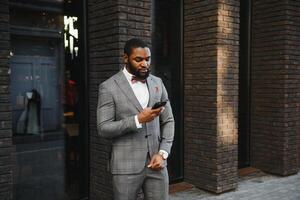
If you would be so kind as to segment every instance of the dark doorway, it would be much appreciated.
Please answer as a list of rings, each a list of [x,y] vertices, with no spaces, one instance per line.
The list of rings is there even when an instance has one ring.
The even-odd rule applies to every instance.
[[[182,180],[183,174],[183,150],[182,111],[183,106],[182,104],[183,100],[182,89],[183,82],[181,50],[181,7],[182,9],[181,1],[177,0],[168,0],[164,1],[156,0],[152,1],[153,7],[153,14],[154,18],[152,22],[153,24],[152,40],[153,72],[162,79],[169,94],[169,99],[171,103],[175,120],[175,135],[171,154],[168,160],[168,169],[171,182],[179,181]]]
[[[250,83],[251,79],[251,44],[251,4],[250,0],[246,0],[240,2],[240,43],[239,66],[239,122],[238,137],[239,135],[238,144],[238,162],[239,168],[246,167],[250,165],[250,110],[251,101],[250,103],[251,93]]]

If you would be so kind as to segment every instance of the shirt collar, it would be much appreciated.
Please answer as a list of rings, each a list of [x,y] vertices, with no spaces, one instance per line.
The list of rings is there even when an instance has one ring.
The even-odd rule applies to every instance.
[[[131,73],[130,74],[124,65],[123,72],[126,78],[130,83],[133,76]]]

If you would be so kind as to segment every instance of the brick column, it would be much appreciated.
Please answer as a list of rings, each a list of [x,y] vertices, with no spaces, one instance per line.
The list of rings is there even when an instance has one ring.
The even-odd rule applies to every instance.
[[[299,167],[298,162],[299,162],[297,138],[299,134],[300,77],[300,50],[299,46],[300,36],[300,18],[298,13],[300,12],[300,2],[287,0],[279,1],[273,0],[265,1],[253,0],[252,45],[252,82],[251,147],[251,161],[252,165],[268,172],[281,175],[289,175],[297,172]]]
[[[145,0],[144,1],[134,0],[102,1],[88,0],[88,43],[89,55],[88,59],[89,65],[89,102],[90,112],[89,116],[90,136],[90,199],[112,199],[111,175],[107,171],[107,164],[110,147],[109,141],[99,137],[97,134],[96,121],[96,112],[98,89],[99,84],[117,72],[122,64],[123,47],[126,41],[133,37],[139,37],[150,43],[151,39],[151,24],[150,20],[151,10],[151,0]]]
[[[185,81],[184,88],[185,97],[184,106],[184,125],[185,153],[184,172],[186,181],[190,182],[200,188],[218,193],[236,188],[237,184],[237,144],[238,74],[239,30],[239,1],[233,0],[210,0],[196,1],[186,0],[184,3],[184,77]]]
[[[0,3],[0,199],[12,199],[12,164],[11,160],[12,142],[11,116],[11,111],[9,91],[9,73],[8,75],[9,65],[8,57],[9,55],[9,40],[10,36],[9,31],[9,11],[8,0],[2,0]]]

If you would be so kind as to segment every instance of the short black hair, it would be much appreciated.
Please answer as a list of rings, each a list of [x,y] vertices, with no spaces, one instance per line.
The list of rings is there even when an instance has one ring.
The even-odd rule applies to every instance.
[[[124,53],[128,55],[129,57],[131,53],[133,48],[140,48],[138,47],[144,48],[149,46],[141,39],[137,38],[133,38],[129,40],[125,43],[124,49]]]

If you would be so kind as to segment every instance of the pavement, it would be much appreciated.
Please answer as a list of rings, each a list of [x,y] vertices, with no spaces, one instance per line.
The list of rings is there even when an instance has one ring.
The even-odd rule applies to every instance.
[[[298,174],[285,177],[277,176],[266,174],[260,171],[256,171],[256,172],[239,178],[238,188],[232,191],[226,192],[222,194],[215,194],[193,187],[195,186],[187,187],[180,191],[171,192],[170,196],[170,200],[300,200],[300,171]]]

